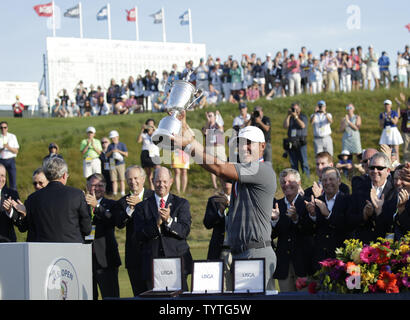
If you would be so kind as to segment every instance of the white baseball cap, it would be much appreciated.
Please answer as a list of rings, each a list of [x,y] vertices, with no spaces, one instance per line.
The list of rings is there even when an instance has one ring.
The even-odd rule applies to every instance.
[[[392,101],[388,99],[384,101],[384,104],[387,104],[392,105]]]
[[[242,138],[247,139],[253,142],[257,142],[260,143],[265,142],[265,138],[263,133],[262,130],[255,126],[247,126],[239,130],[238,137],[238,138]]]
[[[111,130],[113,131],[110,131],[109,136],[110,140],[111,139],[115,137],[119,137],[119,133],[115,130]]]
[[[91,126],[86,129],[86,133],[90,132],[95,133],[96,133],[96,129],[93,127]]]

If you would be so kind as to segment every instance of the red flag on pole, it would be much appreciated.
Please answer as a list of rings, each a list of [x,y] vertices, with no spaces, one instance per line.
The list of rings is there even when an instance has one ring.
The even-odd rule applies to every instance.
[[[410,33],[410,23],[405,26],[408,30]]]
[[[135,8],[134,8],[130,10],[126,10],[127,14],[127,21],[136,21],[136,13]]]
[[[53,15],[53,5],[51,1],[50,3],[37,5],[33,7],[36,12],[39,16],[46,17],[52,17]]]

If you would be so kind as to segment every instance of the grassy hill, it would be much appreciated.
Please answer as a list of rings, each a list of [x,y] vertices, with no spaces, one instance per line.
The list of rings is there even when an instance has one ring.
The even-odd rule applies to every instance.
[[[93,126],[97,129],[96,137],[100,138],[107,135],[113,128],[119,132],[121,141],[127,145],[129,152],[129,156],[126,160],[127,166],[133,164],[140,164],[140,157],[141,145],[135,142],[143,124],[147,118],[154,118],[157,124],[164,115],[155,113],[118,116],[109,116],[85,118],[49,119],[21,119],[7,118],[9,125],[9,132],[16,134],[20,145],[20,151],[17,158],[17,179],[19,195],[24,201],[33,190],[31,183],[32,172],[41,165],[43,157],[48,154],[48,146],[51,141],[59,145],[61,153],[68,164],[70,176],[68,184],[84,190],[85,180],[82,175],[82,158],[79,151],[80,141],[86,137],[85,129],[89,126]],[[325,100],[327,105],[327,111],[332,113],[334,121],[332,126],[335,158],[341,151],[342,134],[339,130],[340,122],[345,114],[345,106],[349,103],[353,103],[362,118],[361,139],[363,148],[377,147],[381,132],[378,123],[378,114],[384,110],[383,101],[388,98],[393,101],[402,91],[406,96],[410,96],[410,89],[403,90],[395,89],[386,90],[381,89],[373,92],[368,90],[346,94],[342,93],[325,93],[317,95],[302,95],[295,97],[289,97],[268,101],[264,99],[248,104],[248,112],[252,112],[254,106],[259,105],[263,107],[265,115],[271,118],[272,126],[272,142],[273,166],[277,174],[283,169],[290,166],[289,159],[283,158],[282,140],[286,135],[286,131],[282,126],[283,121],[292,102],[298,102],[302,107],[302,112],[308,116],[313,113],[314,107],[318,100]],[[187,192],[182,196],[190,200],[192,215],[192,226],[189,240],[195,260],[206,258],[206,251],[211,232],[205,229],[202,223],[203,216],[208,197],[214,193],[209,173],[194,164],[189,171],[189,180]],[[229,129],[235,116],[239,113],[237,105],[223,103],[208,110],[220,110],[225,123],[225,130]],[[314,171],[315,164],[314,159],[312,126],[308,126],[308,151],[309,163],[312,174],[309,180],[305,176],[302,182],[304,187],[309,186],[316,177]],[[206,122],[205,109],[188,112],[187,121],[192,128],[201,129]],[[124,273],[124,269],[120,269],[121,296],[130,296],[130,290],[128,280]],[[117,236],[121,252],[123,256],[125,234],[124,230],[117,230]],[[18,234],[19,241],[24,241],[25,235]],[[281,195],[280,187],[277,192],[277,196]]]

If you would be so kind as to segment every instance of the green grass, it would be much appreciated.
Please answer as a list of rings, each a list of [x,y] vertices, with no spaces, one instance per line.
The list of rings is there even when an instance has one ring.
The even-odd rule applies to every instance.
[[[70,176],[68,184],[81,189],[85,189],[85,181],[82,175],[82,159],[79,149],[81,140],[86,137],[85,129],[89,126],[94,126],[97,131],[96,138],[107,136],[112,129],[118,130],[120,134],[120,140],[128,146],[129,156],[126,160],[127,166],[133,164],[140,164],[140,157],[141,145],[137,144],[136,139],[146,118],[153,118],[158,122],[165,114],[133,114],[135,115],[94,117],[90,118],[48,119],[35,118],[25,119],[6,118],[9,124],[9,132],[16,134],[20,145],[20,151],[16,160],[17,170],[17,180],[20,196],[24,201],[33,190],[31,183],[32,172],[41,165],[43,157],[47,155],[49,142],[54,142],[58,144],[62,155],[68,163]],[[254,106],[261,105],[266,116],[270,117],[272,124],[272,142],[273,166],[277,174],[283,169],[289,166],[289,160],[282,157],[282,140],[286,135],[286,131],[282,126],[283,121],[292,102],[298,101],[302,108],[302,112],[310,117],[318,100],[325,100],[327,105],[327,111],[332,113],[334,121],[332,126],[335,158],[341,151],[342,134],[339,130],[340,121],[345,114],[345,106],[349,103],[353,103],[357,111],[362,117],[361,138],[363,148],[377,147],[381,131],[378,124],[378,114],[384,110],[383,101],[388,98],[393,101],[402,91],[406,96],[410,95],[410,89],[393,89],[387,90],[381,89],[376,91],[370,91],[366,90],[347,94],[343,93],[324,93],[317,95],[303,95],[278,99],[269,101],[262,99],[248,105],[248,112],[252,112]],[[205,229],[202,223],[203,216],[207,200],[214,192],[211,181],[210,174],[194,163],[189,171],[189,182],[187,192],[184,196],[190,201],[192,216],[192,228],[188,239],[195,259],[205,259],[211,231]],[[235,116],[239,114],[237,105],[225,103],[208,109],[213,110],[218,109],[222,114],[225,124],[225,130],[229,129]],[[304,187],[309,186],[316,177],[314,172],[315,164],[314,159],[312,127],[308,126],[308,157],[312,174],[309,180],[305,176],[302,182]],[[190,126],[200,130],[205,124],[205,110],[188,112],[187,119]],[[131,290],[126,272],[122,265],[120,272],[120,285],[122,298],[131,296]],[[124,253],[125,230],[116,231],[122,258]],[[18,241],[24,241],[26,235],[18,234]],[[281,191],[278,187],[277,197],[281,197]]]

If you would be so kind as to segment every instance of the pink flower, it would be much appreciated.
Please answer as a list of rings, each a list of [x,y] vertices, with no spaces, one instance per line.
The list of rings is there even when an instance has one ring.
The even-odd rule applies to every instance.
[[[368,264],[376,262],[379,256],[377,249],[369,246],[365,246],[362,250],[360,254],[360,258],[363,262]]]
[[[299,290],[303,289],[303,288],[307,287],[307,277],[298,277],[296,281],[296,288]]]
[[[330,258],[328,258],[324,260],[319,262],[319,263],[322,267],[326,267],[330,268],[336,265],[340,265],[340,263],[338,259]]]

